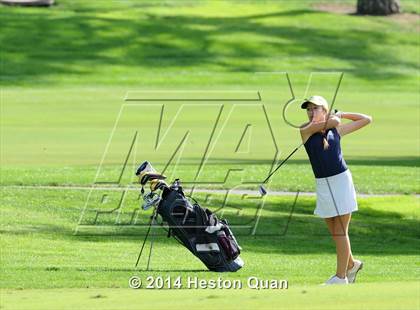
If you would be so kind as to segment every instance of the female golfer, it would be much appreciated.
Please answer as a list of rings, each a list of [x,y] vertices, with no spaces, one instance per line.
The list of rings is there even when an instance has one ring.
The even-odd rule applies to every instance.
[[[347,167],[341,152],[340,139],[345,135],[353,132],[372,122],[372,118],[366,115],[355,113],[338,112],[330,115],[327,101],[322,96],[313,96],[302,103],[301,108],[306,109],[309,121],[301,126],[300,130],[302,139],[315,176],[317,201],[314,213],[325,220],[336,246],[337,260],[336,274],[329,279],[325,284],[346,284],[354,282],[358,271],[362,269],[364,263],[353,258],[348,233],[348,229],[352,212],[358,210],[356,195],[351,173]],[[341,118],[349,119],[353,122],[341,124]]]

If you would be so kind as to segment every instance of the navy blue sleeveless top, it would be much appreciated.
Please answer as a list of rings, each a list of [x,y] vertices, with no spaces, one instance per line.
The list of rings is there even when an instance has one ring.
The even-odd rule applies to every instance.
[[[339,174],[347,170],[347,166],[345,160],[343,159],[340,142],[341,138],[336,128],[327,129],[325,135],[319,132],[313,134],[304,144],[306,151],[309,157],[314,174],[316,178],[321,178],[328,177]],[[324,136],[327,140],[330,146],[324,151],[323,140]]]

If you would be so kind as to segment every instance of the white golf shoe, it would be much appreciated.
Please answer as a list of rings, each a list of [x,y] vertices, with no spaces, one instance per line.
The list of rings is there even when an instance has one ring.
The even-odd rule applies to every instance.
[[[356,278],[358,271],[360,271],[363,267],[363,262],[362,262],[358,260],[354,260],[354,265],[352,268],[347,271],[347,276],[349,284],[350,283],[355,283]]]
[[[322,285],[327,285],[344,284],[348,284],[349,282],[347,277],[343,278],[339,278],[337,275],[335,275],[333,276]]]

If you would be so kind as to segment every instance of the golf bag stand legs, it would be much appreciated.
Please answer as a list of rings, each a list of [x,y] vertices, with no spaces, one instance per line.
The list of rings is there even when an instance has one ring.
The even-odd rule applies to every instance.
[[[141,257],[147,240],[150,234],[153,227],[156,224],[157,210],[155,209],[151,217],[147,232],[145,236],[136,262],[135,267],[137,267]],[[154,230],[151,235],[150,243],[150,247],[149,252],[146,270],[147,272],[149,269],[151,257],[153,247],[154,235]]]

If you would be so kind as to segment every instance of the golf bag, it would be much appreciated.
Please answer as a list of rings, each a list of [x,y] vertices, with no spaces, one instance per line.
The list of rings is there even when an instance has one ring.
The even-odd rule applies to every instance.
[[[238,270],[245,264],[239,256],[240,252],[240,248],[226,220],[222,219],[218,219],[216,215],[209,210],[201,207],[196,200],[192,198],[188,199],[185,195],[178,179],[169,186],[163,181],[165,177],[156,173],[149,163],[146,162],[138,169],[136,174],[140,177],[140,182],[143,186],[146,182],[150,182],[151,192],[143,196],[145,201],[144,209],[153,205],[156,212],[168,226],[168,237],[173,237],[206,265],[209,270],[219,272],[233,272]],[[150,167],[149,171],[145,172],[145,166]],[[160,196],[154,191],[161,190]]]

